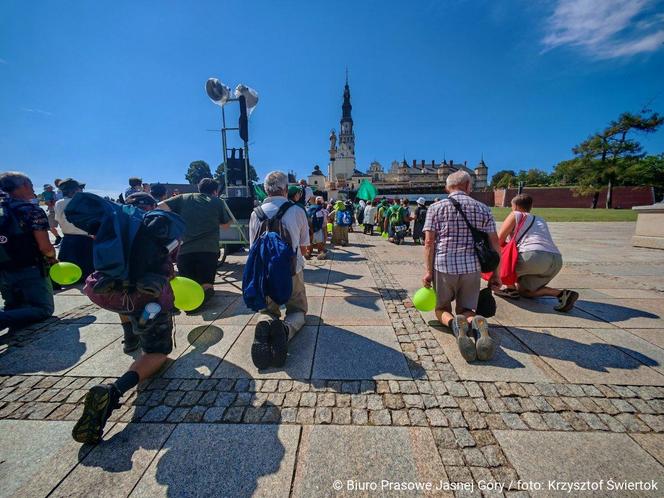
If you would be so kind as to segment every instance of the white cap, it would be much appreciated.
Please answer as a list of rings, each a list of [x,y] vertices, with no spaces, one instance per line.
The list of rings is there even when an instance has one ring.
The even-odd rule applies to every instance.
[[[416,202],[421,205],[425,205],[426,201],[425,198],[421,197],[419,198],[418,198]]]

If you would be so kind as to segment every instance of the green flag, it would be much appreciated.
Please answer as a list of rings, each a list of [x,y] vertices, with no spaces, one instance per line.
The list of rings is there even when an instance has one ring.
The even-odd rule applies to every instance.
[[[357,198],[362,199],[367,201],[371,201],[377,196],[378,192],[376,188],[372,183],[365,179],[366,180],[362,180],[357,192]]]
[[[260,202],[261,202],[267,198],[267,195],[263,188],[263,186],[257,183],[254,184],[254,189],[256,197],[256,199]]]

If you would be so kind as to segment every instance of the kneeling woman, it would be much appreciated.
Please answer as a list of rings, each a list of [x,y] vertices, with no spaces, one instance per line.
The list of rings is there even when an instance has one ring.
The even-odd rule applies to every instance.
[[[82,191],[86,185],[73,179],[69,178],[59,183],[58,188],[63,192],[63,199],[57,201],[55,205],[55,214],[56,220],[59,224],[63,233],[63,238],[60,247],[58,257],[59,261],[73,263],[79,266],[82,271],[81,281],[85,281],[88,275],[94,271],[93,260],[93,239],[89,234],[78,228],[68,221],[65,215],[65,209],[75,194]]]
[[[532,198],[526,194],[519,194],[511,201],[512,211],[507,217],[500,228],[498,236],[501,244],[505,243],[509,238],[516,237],[517,242],[518,258],[516,269],[517,279],[516,288],[505,287],[495,291],[497,295],[514,298],[521,296],[531,298],[549,296],[558,298],[559,303],[553,308],[558,311],[566,312],[571,310],[579,296],[577,292],[571,290],[548,287],[549,282],[560,272],[563,263],[561,254],[552,239],[546,221],[540,217],[530,214],[533,202]],[[518,233],[514,233],[518,226]]]

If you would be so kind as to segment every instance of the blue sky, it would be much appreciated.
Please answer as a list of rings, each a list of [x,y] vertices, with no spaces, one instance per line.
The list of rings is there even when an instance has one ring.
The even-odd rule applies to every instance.
[[[637,111],[648,103],[653,109],[664,112],[664,10],[662,2],[646,0],[458,1],[276,1],[254,2],[200,1],[32,2],[5,0],[0,4],[0,169],[24,170],[39,185],[67,175],[85,181],[91,191],[118,193],[126,187],[127,176],[142,176],[145,181],[183,182],[188,163],[201,158],[214,168],[222,160],[218,134],[205,130],[219,128],[220,110],[205,96],[204,81],[215,76],[232,87],[242,82],[256,89],[261,97],[250,123],[251,158],[260,175],[272,169],[291,169],[304,176],[318,163],[326,172],[329,130],[339,126],[345,67],[349,67],[358,167],[365,170],[374,158],[387,167],[393,159],[441,160],[445,157],[475,165],[483,154],[490,173],[503,169],[551,168],[559,161],[571,157],[570,148],[626,110]],[[649,153],[664,153],[664,130],[642,140]]]

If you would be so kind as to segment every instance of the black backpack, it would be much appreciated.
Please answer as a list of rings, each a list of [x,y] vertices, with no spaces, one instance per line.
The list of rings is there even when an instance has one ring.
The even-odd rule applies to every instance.
[[[0,203],[0,270],[13,270],[42,264],[42,257],[33,234],[31,230],[19,218],[16,214],[15,210],[21,207],[31,207],[30,202],[12,200],[11,198],[5,198]]]

